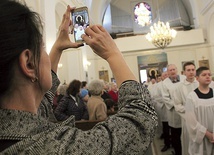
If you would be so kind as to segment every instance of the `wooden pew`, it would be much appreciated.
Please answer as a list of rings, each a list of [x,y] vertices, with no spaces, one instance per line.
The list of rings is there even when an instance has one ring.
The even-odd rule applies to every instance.
[[[117,111],[113,111],[115,112],[107,112],[107,116],[109,116],[113,115],[117,113]]]
[[[83,121],[77,121],[76,120],[75,125],[77,128],[82,130],[85,131],[92,129],[97,123],[101,122],[101,120],[95,120],[93,121],[85,120]]]
[[[92,129],[97,123],[102,122],[102,120],[94,120],[92,121],[88,120],[84,120],[82,121],[75,121],[75,125],[77,128],[82,130],[85,131]],[[113,111],[115,112],[109,112],[108,111],[107,116],[109,116],[113,115],[117,113],[117,111]]]

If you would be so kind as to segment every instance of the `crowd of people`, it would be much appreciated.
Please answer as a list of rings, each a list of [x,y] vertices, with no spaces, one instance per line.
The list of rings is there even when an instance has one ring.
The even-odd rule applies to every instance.
[[[183,75],[178,75],[177,67],[173,64],[167,65],[167,71],[162,73],[161,77],[161,81],[155,82],[149,82],[148,87],[152,97],[154,106],[158,115],[158,120],[159,127],[157,131],[159,136],[164,139],[164,147],[160,150],[163,152],[167,151],[172,145],[175,155],[210,155],[214,154],[214,133],[213,135],[214,127],[214,123],[212,119],[214,112],[213,84],[211,77],[211,73],[208,67],[200,67],[196,70],[195,64],[192,62],[186,62],[183,67]]]
[[[118,108],[117,104],[118,96],[118,89],[116,83],[112,82],[111,83],[101,80],[94,80],[89,83],[89,85],[86,81],[72,80],[68,86],[65,82],[59,86],[54,99],[56,102],[53,106],[55,116],[58,121],[63,121],[67,119],[69,117],[73,115],[74,116],[76,121],[87,120],[99,120],[101,121],[106,119],[108,115],[111,115],[116,113]],[[113,96],[110,94],[114,93],[114,95]]]
[[[126,63],[121,53],[108,32],[101,25],[92,25],[86,28],[85,33],[81,37],[92,49],[97,55],[107,61],[114,75],[118,88],[118,96],[117,103],[118,109],[117,113],[99,123],[92,129],[87,131],[83,131],[75,127],[75,118],[72,114],[70,117],[66,115],[57,118],[67,119],[58,123],[53,113],[58,111],[58,105],[62,108],[67,104],[64,99],[73,100],[73,107],[78,103],[81,84],[78,80],[71,82],[66,90],[66,94],[60,100],[54,111],[53,110],[54,97],[60,82],[56,74],[58,63],[62,54],[63,50],[70,48],[78,48],[84,44],[71,42],[69,36],[70,32],[69,28],[72,23],[70,16],[72,11],[75,10],[68,5],[59,28],[58,36],[48,56],[43,41],[43,26],[39,14],[29,9],[26,5],[14,0],[1,0],[0,5],[0,70],[0,115],[0,153],[4,155],[9,154],[60,154],[77,154],[116,155],[145,154],[154,138],[157,125],[157,116],[153,107],[150,95],[147,89],[138,82]],[[95,98],[100,99],[100,92],[93,92],[91,95]],[[85,112],[81,118],[86,118]],[[83,102],[80,107],[84,107],[85,103]],[[91,93],[89,87],[89,94]],[[72,84],[77,83],[77,85]]]

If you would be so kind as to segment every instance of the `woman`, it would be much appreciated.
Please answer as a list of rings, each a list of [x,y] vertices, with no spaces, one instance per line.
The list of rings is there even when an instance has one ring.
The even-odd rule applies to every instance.
[[[114,102],[112,99],[107,99],[103,101],[105,102],[107,109],[107,114],[108,116],[116,113],[114,106],[115,103]]]
[[[94,80],[89,83],[88,89],[91,96],[89,98],[87,103],[87,107],[89,114],[89,120],[105,120],[107,117],[107,108],[101,96],[103,92],[103,88],[104,84],[103,81],[99,80]]]
[[[87,89],[82,88],[80,91],[80,96],[82,100],[83,100],[85,105],[87,105],[88,100],[89,98],[89,94]]]
[[[81,35],[84,40],[93,50],[97,54],[109,63],[119,87],[119,110],[117,114],[98,124],[93,129],[84,132],[74,127],[74,121],[73,117],[59,124],[50,122],[38,115],[38,108],[45,93],[51,86],[51,69],[56,68],[63,49],[71,47],[75,48],[82,45],[69,42],[69,37],[70,13],[73,9],[68,6],[61,23],[59,36],[56,41],[50,54],[50,60],[42,45],[42,34],[39,30],[41,25],[37,14],[32,12],[25,6],[13,1],[7,0],[0,3],[0,76],[0,85],[1,89],[0,104],[0,140],[1,154],[97,154],[111,154],[115,155],[124,154],[144,154],[153,139],[155,133],[157,122],[157,116],[150,104],[151,100],[147,89],[141,87],[128,67],[110,35],[102,26],[91,26],[86,29],[86,35]]]
[[[115,102],[116,105],[118,101],[118,88],[116,83],[115,82],[111,82],[110,85],[110,91],[108,93],[113,101]]]
[[[79,80],[75,80],[71,81],[66,91],[66,95],[61,99],[56,109],[55,110],[55,115],[58,121],[63,121],[70,117],[71,115],[75,116],[75,120],[77,121],[82,120],[88,120],[89,118],[89,117],[88,113],[87,108],[83,101],[80,97],[80,93],[81,83]]]

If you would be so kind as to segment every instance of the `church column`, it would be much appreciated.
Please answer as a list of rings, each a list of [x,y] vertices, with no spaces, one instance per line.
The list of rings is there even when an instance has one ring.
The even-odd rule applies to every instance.
[[[56,1],[54,0],[40,0],[40,8],[41,14],[43,18],[44,26],[44,41],[46,46],[46,50],[48,54],[49,53],[56,39],[56,26],[55,9]]]

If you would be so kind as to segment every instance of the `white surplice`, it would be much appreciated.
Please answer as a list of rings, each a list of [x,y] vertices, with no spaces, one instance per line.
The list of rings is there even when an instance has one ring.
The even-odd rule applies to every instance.
[[[214,144],[210,143],[208,139],[208,138],[205,137],[206,130],[210,131],[208,132],[213,132],[214,118],[214,98],[204,99],[200,99],[194,91],[192,91],[188,96],[186,102],[185,108],[186,112],[185,114],[186,122],[186,126],[188,130],[189,136],[189,154],[192,155],[213,155],[214,153]]]
[[[157,84],[156,95],[155,99],[158,105],[161,109],[161,117],[160,115],[161,122],[168,122],[167,111],[166,107],[164,103],[163,96],[162,98],[163,85],[163,81],[161,81]]]
[[[176,89],[174,93],[175,109],[177,113],[181,116],[182,133],[181,135],[182,151],[182,155],[188,155],[188,149],[189,141],[188,134],[185,123],[185,107],[187,95],[192,91],[196,89],[198,86],[198,81],[196,79],[192,82],[188,82],[185,78],[185,80],[180,82],[177,89]]]
[[[174,92],[177,88],[179,84],[179,83],[185,79],[186,79],[186,77],[182,75],[180,75],[179,74],[180,82],[174,83],[173,84],[170,78],[166,78],[163,82],[162,96],[163,98],[164,103],[166,106],[167,110],[168,122],[169,126],[173,127],[174,128],[181,128],[181,120],[180,115],[177,115],[179,114],[175,111],[174,104]]]

